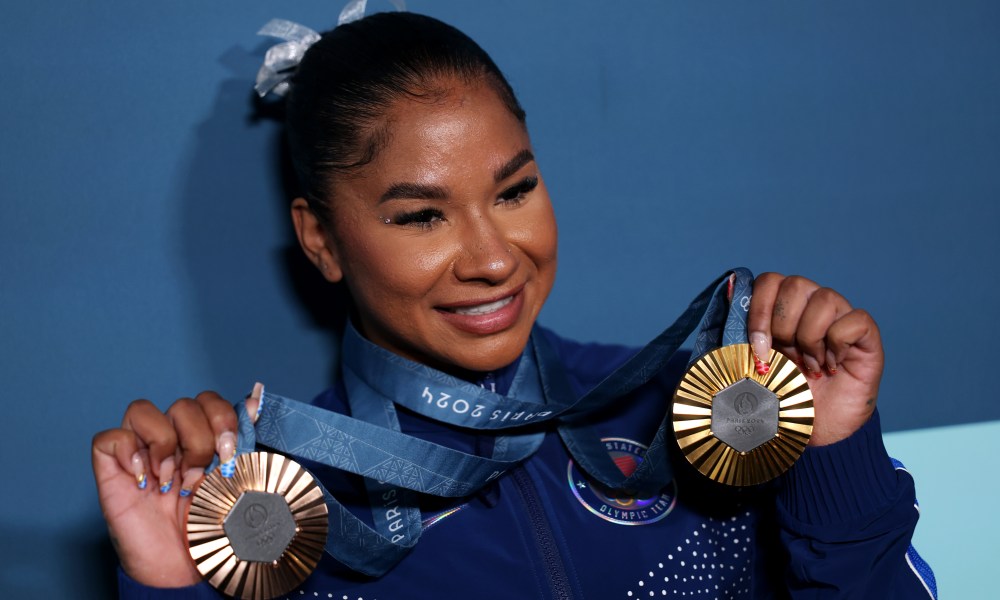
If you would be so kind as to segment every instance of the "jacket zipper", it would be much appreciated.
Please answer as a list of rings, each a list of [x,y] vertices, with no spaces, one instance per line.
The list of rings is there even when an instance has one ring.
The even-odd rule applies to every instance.
[[[555,541],[550,524],[544,512],[544,508],[539,498],[537,490],[523,466],[517,466],[510,471],[510,475],[526,507],[526,513],[528,517],[537,547],[542,557],[554,600],[572,600],[573,596],[563,560]]]

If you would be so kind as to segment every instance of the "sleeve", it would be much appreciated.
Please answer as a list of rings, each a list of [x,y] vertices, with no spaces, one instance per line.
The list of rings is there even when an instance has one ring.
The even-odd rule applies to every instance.
[[[847,439],[825,447],[809,448],[784,478],[777,503],[781,540],[790,555],[785,577],[791,598],[798,599],[845,598],[898,599],[937,599],[937,593],[933,573],[916,553],[910,542],[918,517],[913,480],[908,472],[896,466],[885,450],[882,439],[878,412],[864,426]]]
[[[118,581],[119,599],[124,600],[222,600],[222,596],[210,585],[206,581],[193,586],[177,588],[157,588],[146,586],[129,577],[120,566],[118,572]]]

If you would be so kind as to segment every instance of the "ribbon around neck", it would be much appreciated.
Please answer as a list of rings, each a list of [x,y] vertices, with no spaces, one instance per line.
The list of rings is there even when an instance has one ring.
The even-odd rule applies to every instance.
[[[673,478],[667,450],[669,414],[665,415],[638,468],[627,477],[616,466],[597,436],[585,423],[586,417],[651,380],[700,323],[692,362],[715,346],[747,342],[746,320],[753,278],[748,269],[738,268],[716,279],[692,302],[679,319],[581,398],[574,398],[565,373],[545,338],[533,331],[507,395],[500,395],[395,355],[365,340],[351,327],[345,334],[341,366],[352,417],[264,392],[256,425],[244,409],[239,409],[238,453],[252,451],[257,443],[293,456],[364,476],[372,507],[374,528],[347,510],[324,488],[329,511],[328,553],[355,571],[374,576],[385,574],[418,542],[422,528],[416,492],[444,497],[467,497],[536,453],[544,438],[543,422],[552,422],[572,457],[586,473],[605,486],[638,494],[656,493]],[[492,457],[472,455],[401,433],[396,414],[396,404],[427,417],[462,428],[505,430],[495,441]]]

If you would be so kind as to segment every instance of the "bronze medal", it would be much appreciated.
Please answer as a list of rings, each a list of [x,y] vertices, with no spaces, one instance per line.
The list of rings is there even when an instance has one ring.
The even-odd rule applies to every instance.
[[[672,416],[674,431],[682,453],[697,470],[717,482],[735,486],[746,486],[760,484],[781,475],[801,456],[812,433],[814,413],[813,399],[806,377],[785,355],[772,350],[768,358],[771,367],[768,374],[757,374],[750,344],[733,344],[716,349],[699,358],[684,375],[674,394]]]
[[[305,580],[314,569],[324,550],[328,526],[328,509],[321,489],[310,474],[297,463],[279,454],[264,452],[253,452],[237,456],[235,473],[232,478],[223,478],[218,468],[205,478],[192,498],[186,526],[190,553],[203,577],[219,591],[229,596],[249,600],[266,600],[288,593]]]

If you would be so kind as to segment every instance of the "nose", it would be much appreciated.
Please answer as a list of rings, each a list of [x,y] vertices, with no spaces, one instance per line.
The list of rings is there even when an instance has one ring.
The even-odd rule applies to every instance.
[[[461,248],[454,262],[455,277],[461,281],[481,281],[494,285],[501,283],[515,273],[518,267],[518,255],[512,248],[502,224],[496,222],[487,215],[475,215],[465,224],[461,237]]]

